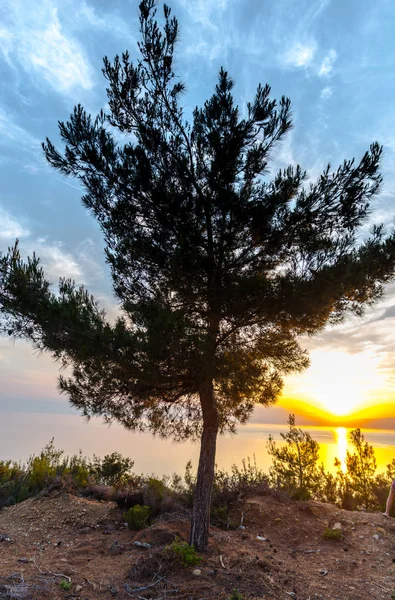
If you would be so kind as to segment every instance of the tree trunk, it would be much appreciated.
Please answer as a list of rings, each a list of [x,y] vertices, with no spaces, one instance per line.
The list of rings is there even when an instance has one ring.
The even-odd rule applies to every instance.
[[[211,496],[214,478],[215,461],[216,453],[216,443],[218,431],[218,415],[215,400],[213,386],[211,381],[201,389],[200,394],[203,416],[203,430],[201,440],[200,454],[194,501],[189,544],[194,546],[197,551],[202,551],[207,547],[210,519]]]

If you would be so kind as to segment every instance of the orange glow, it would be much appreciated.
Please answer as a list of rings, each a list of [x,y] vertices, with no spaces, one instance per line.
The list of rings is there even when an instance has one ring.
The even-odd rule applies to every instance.
[[[377,410],[376,404],[378,395],[382,398],[382,404],[386,395],[385,389],[386,385],[385,374],[379,367],[379,358],[370,352],[351,355],[344,352],[316,350],[311,353],[311,365],[305,373],[288,378],[284,394],[293,400],[291,404],[297,403],[299,415],[301,406],[305,406],[304,412],[310,413],[311,417],[317,418],[324,417],[322,421],[328,421],[329,416],[332,422],[341,422],[344,418],[357,415],[363,411],[369,409],[369,404]],[[290,402],[286,400],[280,403],[285,407]],[[387,407],[386,415],[389,416]]]

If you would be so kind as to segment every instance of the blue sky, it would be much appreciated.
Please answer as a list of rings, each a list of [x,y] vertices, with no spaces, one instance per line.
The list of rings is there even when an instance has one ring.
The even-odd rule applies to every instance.
[[[375,139],[384,145],[383,171],[384,185],[371,219],[393,227],[395,210],[395,127],[394,90],[395,44],[394,40],[395,6],[394,1],[338,0],[175,0],[169,4],[179,20],[181,31],[176,70],[188,87],[184,102],[187,114],[211,94],[220,66],[224,66],[236,81],[235,96],[242,110],[251,98],[259,82],[271,84],[274,97],[290,96],[293,102],[294,128],[274,155],[273,170],[299,162],[314,179],[329,161],[335,166],[345,158],[359,157]],[[39,144],[47,137],[57,143],[57,121],[66,119],[78,101],[94,114],[106,105],[105,81],[101,73],[102,58],[128,49],[132,57],[137,56],[138,22],[138,0],[107,2],[103,0],[44,0],[34,3],[23,0],[1,0],[0,17],[0,252],[19,236],[24,253],[35,251],[41,258],[49,278],[56,283],[58,276],[69,276],[89,287],[112,315],[115,311],[108,271],[104,262],[100,230],[79,202],[81,191],[75,181],[65,179],[46,165]],[[384,386],[390,396],[395,389],[394,286],[390,286],[383,301],[366,315],[364,321],[349,320],[345,325],[327,331],[305,343],[313,353],[323,351],[367,357],[386,385],[376,384],[376,396]],[[0,338],[0,411],[68,412],[66,400],[58,398],[56,387],[57,366],[46,356],[37,357],[28,345]],[[303,378],[290,379],[288,390],[303,388]]]

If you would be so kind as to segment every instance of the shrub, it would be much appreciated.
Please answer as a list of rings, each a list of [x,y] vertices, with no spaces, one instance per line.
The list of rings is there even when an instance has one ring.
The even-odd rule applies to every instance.
[[[186,465],[184,475],[183,486],[185,490],[185,494],[184,497],[185,503],[188,507],[192,507],[196,483],[196,478],[193,473],[192,468],[192,463],[190,459]]]
[[[178,538],[176,538],[172,543],[165,548],[166,552],[167,553],[173,556],[184,566],[196,566],[200,564],[202,557],[198,554],[193,546],[191,546],[186,542]]]
[[[319,468],[320,474],[320,479],[318,487],[317,487],[314,495],[317,500],[328,503],[334,504],[338,501],[339,495],[339,479],[337,475],[329,472],[325,471],[324,466],[321,464]]]
[[[163,481],[153,477],[150,477],[144,485],[143,488],[144,504],[150,507],[154,514],[159,514],[161,510],[162,504],[166,493],[166,489],[165,485]]]
[[[270,472],[271,484],[275,487],[288,491],[291,496],[300,499],[308,499],[313,495],[319,486],[320,482],[320,468],[318,464],[319,454],[319,444],[312,438],[310,434],[295,426],[295,419],[294,415],[289,415],[288,423],[289,427],[289,431],[285,434],[280,433],[285,443],[282,447],[277,447],[276,443],[270,435],[267,445],[268,454],[272,456],[273,464],[269,471]]]
[[[244,600],[244,598],[242,594],[236,589],[234,589],[231,594],[229,598],[229,600]]]
[[[141,485],[142,479],[129,473],[134,463],[129,458],[125,458],[116,452],[101,459],[95,456],[93,460],[89,460],[80,453],[71,457],[65,456],[63,451],[56,449],[53,438],[39,454],[30,456],[25,464],[20,464],[10,461],[0,461],[0,508],[26,500],[52,485],[66,485],[69,489],[81,491],[86,490],[85,494],[89,494],[89,488],[97,496],[102,495],[105,500],[113,496],[114,492],[109,486],[119,486],[130,482]],[[102,489],[105,484],[108,491],[99,490],[101,484]]]
[[[62,579],[59,585],[60,585],[61,589],[65,591],[69,591],[71,589],[72,585],[70,581],[63,579]]]
[[[129,509],[124,515],[124,518],[130,530],[139,530],[143,529],[147,526],[151,513],[150,507],[142,505],[137,504]]]
[[[220,527],[227,528],[231,527],[230,521],[229,508],[228,506],[211,506],[210,518],[211,524]]]
[[[346,463],[347,467],[347,474],[350,484],[350,486],[354,493],[357,501],[357,504],[367,509],[376,507],[373,491],[375,481],[376,461],[373,447],[366,442],[363,435],[359,429],[354,429],[350,434],[351,441],[356,451],[352,455],[347,451]]]
[[[96,483],[113,486],[126,483],[127,481],[134,463],[131,459],[124,457],[116,451],[111,454],[106,456],[102,459],[94,455],[90,468],[91,472],[96,482]]]
[[[241,523],[231,522],[230,515],[230,511],[241,498],[247,495],[268,493],[268,476],[261,470],[257,467],[255,454],[252,461],[249,457],[242,460],[242,466],[232,465],[230,473],[222,470],[216,470],[215,475],[212,496],[211,516],[213,524],[223,527],[230,528],[235,528]]]
[[[329,540],[340,540],[343,536],[342,531],[338,529],[333,529],[329,527],[326,527],[323,533],[323,535],[324,539]]]

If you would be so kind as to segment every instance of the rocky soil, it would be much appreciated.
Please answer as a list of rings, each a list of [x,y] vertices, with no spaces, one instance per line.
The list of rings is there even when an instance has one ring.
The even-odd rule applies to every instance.
[[[329,505],[313,502],[298,503],[280,500],[270,496],[250,498],[242,501],[234,516],[239,518],[243,512],[245,528],[232,531],[212,528],[208,550],[199,567],[182,567],[164,548],[177,537],[188,540],[189,516],[181,512],[163,515],[151,527],[136,533],[128,531],[123,522],[122,513],[113,503],[93,501],[57,491],[0,511],[0,599],[52,600],[65,599],[95,600],[108,598],[127,599],[199,600],[208,599],[227,600],[236,589],[244,599],[287,600],[390,600],[395,590],[395,521],[386,519],[377,513],[348,512]],[[341,533],[340,539],[328,540],[323,536],[325,528],[338,529]]]

